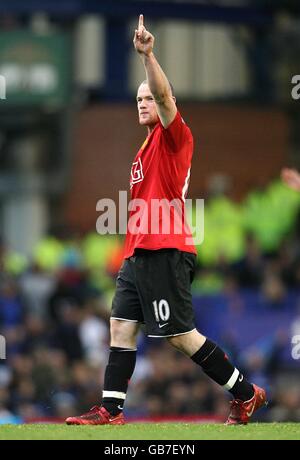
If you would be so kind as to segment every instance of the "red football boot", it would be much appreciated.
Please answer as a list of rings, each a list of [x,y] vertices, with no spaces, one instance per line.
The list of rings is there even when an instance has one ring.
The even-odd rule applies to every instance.
[[[103,407],[94,406],[86,413],[80,416],[68,417],[66,420],[66,424],[71,425],[103,425],[107,424],[112,425],[121,425],[125,424],[124,416],[122,412],[115,416],[113,416]]]
[[[231,410],[228,418],[225,425],[247,424],[250,418],[254,412],[263,406],[268,404],[266,398],[266,394],[265,390],[253,384],[254,392],[254,396],[249,400],[244,402],[240,400],[236,399],[231,402]]]

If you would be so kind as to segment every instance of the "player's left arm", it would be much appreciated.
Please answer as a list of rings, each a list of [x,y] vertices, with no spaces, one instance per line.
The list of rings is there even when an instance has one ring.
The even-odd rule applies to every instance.
[[[160,66],[153,52],[154,40],[154,36],[145,28],[143,20],[143,15],[140,15],[139,20],[138,29],[135,31],[133,43],[136,50],[139,54],[144,65],[148,84],[155,101],[159,118],[164,128],[167,128],[175,118],[177,110],[175,99],[172,95],[172,93],[168,79]]]

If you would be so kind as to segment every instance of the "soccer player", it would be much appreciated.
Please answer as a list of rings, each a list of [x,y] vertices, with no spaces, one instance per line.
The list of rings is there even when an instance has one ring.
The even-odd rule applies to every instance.
[[[299,191],[300,191],[300,175],[298,171],[294,169],[287,168],[283,168],[281,171],[281,177],[284,183],[288,186],[294,190]]]
[[[67,418],[66,423],[72,425],[120,425],[125,423],[123,410],[129,381],[135,368],[136,356],[136,340],[141,322],[145,323],[147,335],[151,337],[165,337],[169,343],[199,365],[208,376],[231,392],[233,399],[227,424],[246,424],[254,411],[266,403],[266,395],[264,390],[250,383],[246,379],[231,363],[220,347],[197,331],[195,327],[191,291],[191,284],[194,274],[196,255],[195,247],[188,242],[189,231],[185,226],[181,233],[161,231],[157,233],[137,232],[128,224],[125,246],[125,259],[117,278],[117,285],[112,307],[111,320],[111,342],[109,359],[105,374],[101,407],[96,406],[83,415]],[[148,135],[132,164],[130,185],[132,198],[142,200],[147,204],[140,216],[140,222],[151,218],[151,201],[158,199],[178,200],[183,206],[188,186],[193,149],[193,138],[190,130],[183,120],[176,106],[176,102],[169,82],[153,53],[154,37],[144,26],[143,15],[139,16],[138,28],[134,35],[134,46],[145,68],[146,80],[140,84],[137,94],[137,105],[140,124],[147,127]],[[177,208],[170,214],[176,219]]]

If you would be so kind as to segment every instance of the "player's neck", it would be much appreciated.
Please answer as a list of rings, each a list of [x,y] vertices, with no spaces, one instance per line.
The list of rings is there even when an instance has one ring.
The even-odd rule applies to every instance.
[[[147,128],[148,136],[150,135],[155,128],[157,124],[156,122],[154,125],[148,125]]]

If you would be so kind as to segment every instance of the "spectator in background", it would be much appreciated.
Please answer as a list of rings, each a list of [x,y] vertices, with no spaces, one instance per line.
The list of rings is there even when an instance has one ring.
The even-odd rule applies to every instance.
[[[9,277],[1,279],[0,288],[0,326],[1,334],[6,338],[6,349],[7,355],[18,353],[22,350],[25,333],[24,320],[24,307],[20,299],[17,283]]]
[[[56,348],[63,350],[67,357],[70,362],[80,360],[84,357],[83,344],[81,343],[80,336],[79,328],[80,322],[80,311],[79,307],[71,302],[66,301],[61,304],[59,322],[55,331],[54,341]]]
[[[263,296],[264,301],[268,306],[273,307],[283,307],[286,296],[286,291],[281,275],[280,270],[280,266],[277,260],[271,260],[266,264],[263,276],[262,284],[261,288]]]
[[[102,365],[106,364],[109,348],[109,336],[108,321],[105,321],[102,313],[99,309],[94,299],[88,299],[82,311],[81,319],[79,327],[79,335],[83,350],[85,360],[92,365]]]
[[[20,288],[26,309],[26,314],[33,315],[43,320],[48,320],[48,301],[56,286],[56,280],[53,274],[50,273],[43,269],[38,263],[34,263],[30,269],[20,278]]]
[[[276,402],[275,406],[271,409],[267,415],[267,421],[286,422],[293,422],[300,423],[300,396],[299,385],[294,383],[290,383],[289,387],[289,391],[286,391],[286,388],[277,388],[274,397],[275,402]]]
[[[245,253],[244,257],[232,266],[233,272],[237,279],[239,283],[240,287],[247,288],[259,288],[263,276],[264,262],[262,254],[257,239],[251,234],[246,235],[246,244]]]

